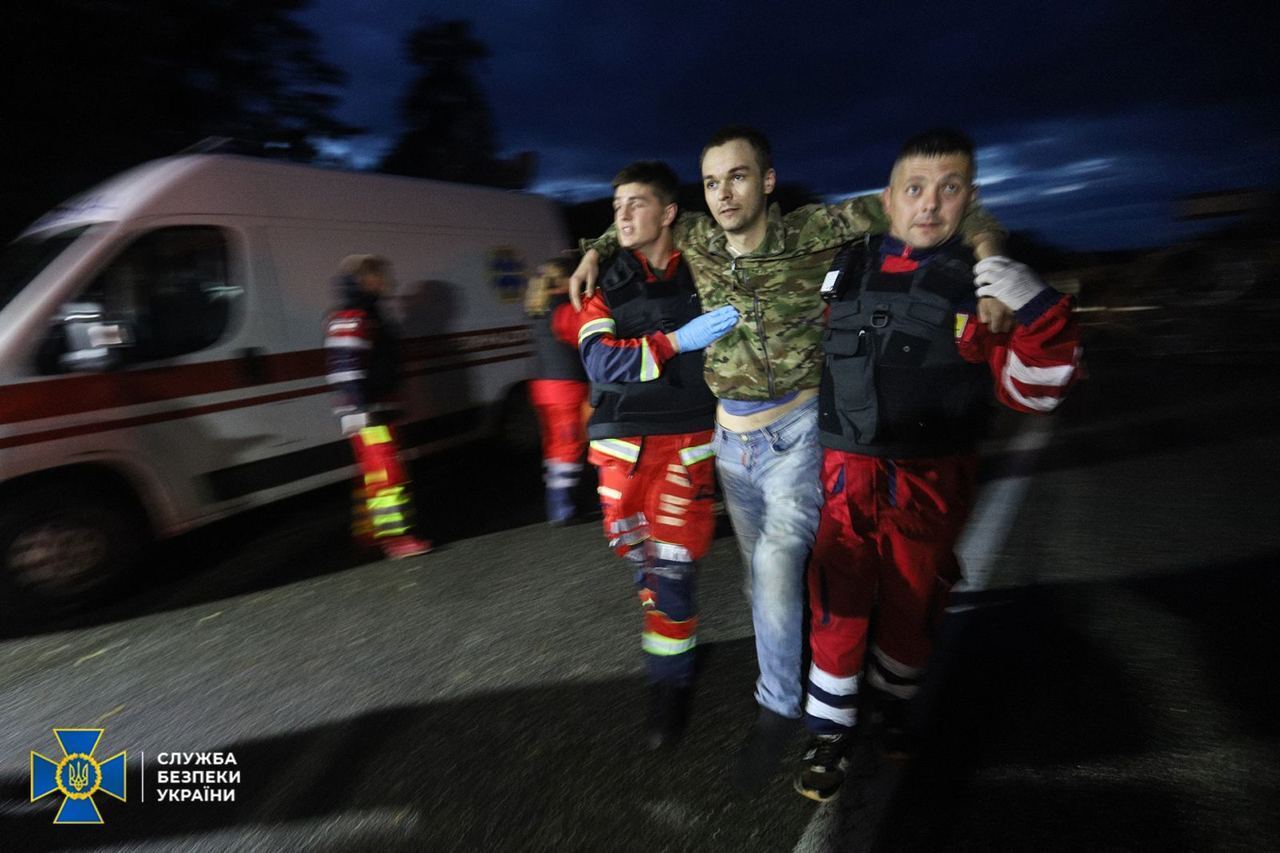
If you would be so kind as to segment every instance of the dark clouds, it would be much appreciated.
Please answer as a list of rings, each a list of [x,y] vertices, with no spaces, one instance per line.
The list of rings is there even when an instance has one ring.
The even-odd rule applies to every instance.
[[[1187,192],[1280,182],[1280,136],[1272,91],[1280,69],[1272,34],[1249,2],[1171,4],[970,2],[916,3],[709,3],[427,2],[368,0],[357,6],[336,0],[318,0],[302,19],[321,32],[328,55],[353,75],[342,117],[370,128],[369,151],[398,131],[397,101],[413,73],[403,59],[403,35],[425,18],[468,18],[493,54],[481,71],[505,148],[539,152],[539,187],[548,190],[605,182],[620,165],[639,156],[668,158],[686,180],[694,180],[701,141],[722,123],[747,122],[762,126],[775,142],[780,177],[832,195],[879,186],[899,140],[927,125],[956,124],[971,132],[983,152],[981,178],[1006,176],[984,190],[993,208],[1012,227],[1037,229],[1051,240],[1074,246],[1142,245],[1173,238],[1172,200]],[[1073,163],[1095,165],[1073,175]]]

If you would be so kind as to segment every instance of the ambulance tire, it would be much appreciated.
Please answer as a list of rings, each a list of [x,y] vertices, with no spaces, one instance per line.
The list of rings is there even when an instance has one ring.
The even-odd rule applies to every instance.
[[[0,583],[5,590],[4,599],[20,606],[37,608],[46,615],[73,611],[98,600],[114,589],[138,562],[148,539],[145,521],[131,499],[110,490],[86,489],[84,482],[55,479],[10,494],[0,510]]]
[[[516,456],[539,456],[541,451],[541,439],[537,416],[529,397],[528,385],[522,383],[510,389],[502,406],[499,421],[499,441],[508,452]]]

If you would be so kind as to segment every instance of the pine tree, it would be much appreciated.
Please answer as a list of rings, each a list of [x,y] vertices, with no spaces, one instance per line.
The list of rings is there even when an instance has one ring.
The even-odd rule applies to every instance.
[[[407,129],[379,167],[382,171],[403,175],[514,188],[523,187],[531,175],[533,164],[532,154],[524,153],[509,161],[497,157],[497,140],[491,108],[472,68],[490,55],[488,48],[472,36],[469,22],[457,20],[420,25],[408,38],[408,50],[411,62],[423,69],[401,104]]]

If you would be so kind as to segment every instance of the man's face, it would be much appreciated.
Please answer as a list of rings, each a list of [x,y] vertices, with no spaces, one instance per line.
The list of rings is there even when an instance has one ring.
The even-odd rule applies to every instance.
[[[651,186],[640,183],[620,184],[615,190],[613,203],[614,221],[617,228],[619,242],[622,247],[635,251],[643,251],[653,246],[660,238],[664,228],[673,223],[676,213],[676,204],[663,204]]]
[[[720,226],[728,233],[741,233],[749,230],[765,216],[766,196],[773,191],[776,178],[773,168],[762,173],[754,150],[746,140],[736,139],[707,150],[702,160],[704,196],[710,212]]]
[[[914,248],[923,249],[939,245],[949,239],[957,232],[961,220],[976,191],[972,183],[972,162],[964,154],[947,154],[937,157],[914,155],[906,157],[896,163],[890,178],[890,185],[882,192],[882,202],[891,224],[890,234]]]
[[[390,292],[392,285],[389,271],[383,270],[369,270],[357,276],[357,282],[364,291],[375,296],[383,296]]]

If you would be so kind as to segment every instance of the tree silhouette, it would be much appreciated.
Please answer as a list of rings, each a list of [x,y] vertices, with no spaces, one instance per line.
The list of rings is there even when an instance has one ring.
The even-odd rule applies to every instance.
[[[423,69],[401,104],[407,130],[379,167],[382,171],[404,175],[521,189],[532,175],[533,154],[524,153],[511,160],[498,159],[496,135],[491,109],[474,73],[472,66],[491,55],[487,47],[471,35],[469,21],[458,20],[423,24],[410,34],[407,43],[411,63]]]
[[[5,116],[5,131],[0,136],[0,181],[8,203],[0,216],[0,235],[7,237],[51,205],[113,173],[147,159],[177,152],[208,136],[234,137],[263,145],[281,157],[307,161],[316,154],[308,139],[318,136],[341,137],[357,132],[332,116],[343,73],[319,59],[316,37],[290,16],[307,5],[308,0],[171,0],[163,5],[122,0],[46,0],[40,3],[10,3],[0,14],[0,50],[6,58],[6,84],[0,91],[0,115]]]

